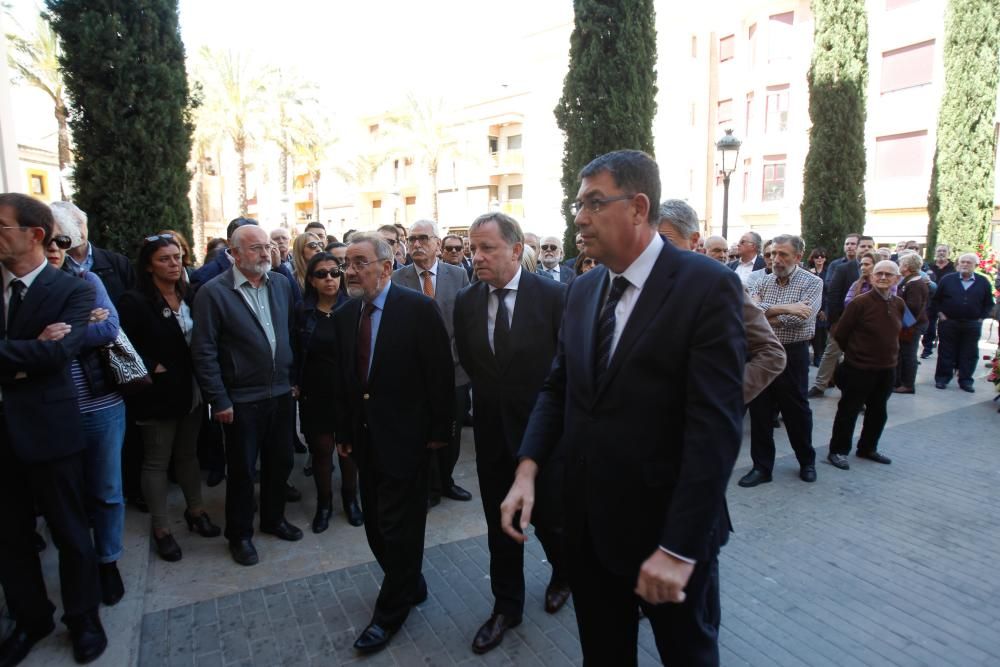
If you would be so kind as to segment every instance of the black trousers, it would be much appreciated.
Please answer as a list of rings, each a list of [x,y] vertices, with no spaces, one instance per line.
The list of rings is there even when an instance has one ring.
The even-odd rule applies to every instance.
[[[963,387],[970,386],[974,383],[973,374],[979,359],[978,343],[981,333],[982,325],[980,320],[948,320],[938,322],[938,356],[934,381],[947,384],[952,378],[954,369],[958,368],[958,384]]]
[[[846,455],[851,451],[853,434],[858,416],[864,406],[865,412],[862,430],[857,446],[858,453],[870,453],[875,451],[887,420],[887,403],[892,393],[896,368],[878,369],[859,369],[851,366],[847,361],[838,366],[836,374],[837,383],[842,392],[834,421],[830,443],[830,453]]]
[[[920,328],[919,326],[914,332],[912,338],[908,341],[900,339],[895,385],[913,389],[917,371],[918,359],[918,349],[922,332],[926,327]]]
[[[590,537],[586,537],[581,549],[572,549],[569,562],[570,580],[585,666],[616,667],[637,664],[638,609],[640,605],[651,624],[660,658],[664,665],[683,667],[706,667],[719,665],[718,632],[721,615],[717,557],[697,563],[685,590],[686,598],[682,604],[649,605],[634,593],[637,577],[624,577],[608,571],[595,555]]]
[[[228,473],[225,509],[226,518],[225,537],[231,541],[251,538],[253,534],[254,494],[254,473],[259,453],[260,459],[260,526],[274,526],[284,518],[285,500],[285,484],[292,469],[294,458],[291,439],[291,425],[293,405],[291,393],[282,396],[250,402],[234,404],[234,418],[232,423],[225,425],[225,444]]]
[[[477,469],[481,495],[488,531],[491,588],[495,598],[493,613],[502,613],[511,618],[520,618],[523,612],[525,597],[525,586],[523,562],[524,547],[505,534],[501,527],[500,506],[514,481],[517,460],[506,451],[499,460],[492,457],[480,465],[481,458],[477,455]],[[532,517],[535,532],[553,569],[552,582],[568,584],[561,505],[561,462],[549,461],[536,481],[536,502]],[[519,514],[515,519],[515,525],[521,520]]]
[[[785,369],[757,398],[750,402],[749,409],[751,420],[751,455],[755,468],[770,473],[773,469],[775,457],[775,446],[773,434],[774,413],[780,410],[790,442],[800,466],[815,464],[815,451],[812,445],[812,414],[807,397],[810,346],[808,341],[785,344],[787,361]]]
[[[376,602],[372,621],[388,629],[398,629],[406,619],[412,606],[426,596],[426,583],[421,572],[427,509],[427,487],[426,466],[418,466],[411,477],[399,479],[385,474],[378,469],[372,443],[367,443],[364,448],[368,455],[356,458],[358,464],[361,500],[365,518],[364,525],[367,539],[373,554],[385,574]]]
[[[83,452],[45,463],[26,463],[17,458],[8,442],[6,421],[0,412],[0,550],[0,577],[9,610],[23,629],[31,630],[47,624],[55,608],[48,598],[35,541],[35,502],[39,504],[59,553],[59,571],[62,601],[66,618],[73,618],[97,608],[101,599],[96,556],[85,509],[83,488],[84,482]]]
[[[454,430],[448,446],[430,452],[428,472],[429,488],[429,494],[431,498],[440,498],[445,490],[454,485],[453,472],[460,455],[460,451],[462,428],[468,399],[469,383],[455,387],[454,402]]]
[[[929,319],[927,327],[922,337],[922,346],[924,351],[933,351],[937,338],[938,312],[928,303],[927,314]]]
[[[811,341],[812,352],[813,356],[813,365],[818,367],[822,359],[826,346],[829,332],[828,328],[817,324],[814,337]]]

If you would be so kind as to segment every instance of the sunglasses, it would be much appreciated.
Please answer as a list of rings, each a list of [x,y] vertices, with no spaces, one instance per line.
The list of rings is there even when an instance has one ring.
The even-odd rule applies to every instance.
[[[68,236],[64,235],[52,236],[50,240],[50,245],[54,243],[59,249],[63,250],[67,250],[71,248],[72,244],[72,239]]]
[[[447,252],[458,253],[463,251],[463,246],[444,246],[444,250]]]
[[[341,268],[332,268],[330,269],[322,269],[314,271],[311,275],[312,277],[320,279],[333,278],[337,278],[341,277],[342,273]]]
[[[545,251],[554,251],[558,250],[558,246],[549,244],[545,245],[541,245],[541,249]]]
[[[315,250],[323,249],[324,245],[321,241],[310,241],[305,244],[305,247]]]
[[[161,240],[169,241],[174,239],[173,234],[158,234],[156,235],[148,236],[144,238],[145,243],[152,243]]]

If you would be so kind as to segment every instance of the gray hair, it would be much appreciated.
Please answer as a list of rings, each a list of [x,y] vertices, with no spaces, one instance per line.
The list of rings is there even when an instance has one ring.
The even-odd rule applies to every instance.
[[[804,242],[802,238],[796,235],[782,234],[774,237],[770,242],[775,245],[782,244],[790,244],[798,255],[804,252]]]
[[[429,225],[432,231],[431,234],[436,238],[441,238],[438,226],[436,222],[432,220],[426,219],[421,219],[416,221],[410,225],[410,233],[412,233],[412,229],[417,225]]]
[[[746,233],[754,244],[756,249],[759,254],[762,249],[762,237],[756,232],[751,230],[746,232]]]
[[[524,242],[524,235],[518,222],[512,217],[500,212],[490,212],[477,217],[469,227],[469,236],[480,227],[490,223],[495,223],[503,240],[512,247],[519,242],[524,247],[529,247]]]
[[[668,222],[682,240],[688,240],[699,231],[699,224],[697,213],[687,202],[677,199],[668,199],[661,203],[659,210],[660,224]]]
[[[959,256],[958,261],[961,261],[967,258],[971,258],[977,267],[980,261],[979,256],[975,253],[964,253]]]
[[[80,247],[83,243],[82,227],[88,223],[87,214],[71,202],[61,201],[56,201],[49,204],[56,226],[72,239],[72,248]]]
[[[922,267],[922,261],[919,255],[915,252],[911,252],[904,255],[900,255],[899,262],[900,267],[904,267],[914,274],[918,274]]]
[[[351,245],[363,243],[368,243],[372,245],[376,254],[377,260],[382,261],[391,261],[395,258],[392,246],[378,233],[366,232],[356,232],[351,236],[350,243]]]

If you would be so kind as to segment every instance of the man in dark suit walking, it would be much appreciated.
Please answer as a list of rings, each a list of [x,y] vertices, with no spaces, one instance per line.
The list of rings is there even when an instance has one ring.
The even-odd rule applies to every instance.
[[[108,643],[98,613],[101,596],[97,563],[83,497],[84,472],[82,426],[69,364],[81,350],[95,296],[91,285],[49,265],[43,252],[52,239],[53,217],[48,206],[26,195],[8,193],[0,195],[0,261],[2,265],[3,293],[0,350],[0,571],[6,602],[17,623],[13,631],[0,645],[0,666],[17,665],[38,641],[54,631],[52,614],[55,609],[48,598],[35,542],[35,504],[37,500],[59,551],[59,566],[64,620],[70,631],[75,660],[83,663],[98,658]]]
[[[353,455],[358,464],[366,535],[373,554],[385,573],[371,621],[353,645],[359,652],[368,653],[383,649],[391,637],[402,626],[412,606],[426,600],[427,588],[421,572],[427,501],[427,451],[447,446],[453,430],[454,369],[447,331],[435,302],[422,294],[390,284],[394,250],[379,234],[354,234],[346,252],[347,288],[353,299],[339,307],[333,315],[341,376],[333,381],[337,444],[340,455]]]
[[[474,400],[473,419],[475,434],[477,471],[487,524],[490,555],[490,581],[495,600],[493,613],[474,638],[473,651],[483,653],[499,645],[506,629],[520,624],[524,605],[523,546],[504,535],[500,521],[500,504],[513,482],[518,450],[530,413],[555,355],[566,288],[557,282],[522,270],[523,235],[517,221],[501,213],[489,213],[476,218],[469,230],[479,281],[459,294],[455,308],[455,335],[459,358],[472,379]],[[554,569],[546,594],[546,611],[553,613],[562,607],[569,595],[558,505],[558,476],[551,475],[541,486],[547,493],[547,514],[535,514],[536,532]]]
[[[743,406],[742,385],[746,340],[741,319],[742,289],[735,272],[702,255],[677,250],[657,234],[660,181],[657,165],[645,152],[626,150],[599,156],[581,171],[582,181],[574,208],[587,253],[602,263],[573,282],[569,288],[558,351],[523,438],[515,481],[501,508],[504,530],[521,541],[535,501],[535,477],[561,440],[565,449],[565,526],[570,578],[585,664],[636,664],[639,606],[650,620],[661,658],[670,664],[718,665],[719,607],[717,552],[730,532],[724,492],[740,447]],[[519,527],[512,525],[520,509]]]
[[[472,499],[471,493],[454,483],[453,474],[460,452],[462,422],[466,411],[466,400],[469,389],[469,378],[459,361],[454,347],[453,314],[456,296],[461,289],[469,284],[468,275],[460,268],[436,259],[440,236],[435,222],[421,219],[411,226],[407,241],[413,263],[395,271],[391,279],[394,284],[420,292],[433,299],[438,306],[448,332],[455,374],[455,393],[453,401],[455,424],[448,446],[432,452],[430,456],[429,479],[429,507],[439,504],[442,496],[458,501],[468,501]]]

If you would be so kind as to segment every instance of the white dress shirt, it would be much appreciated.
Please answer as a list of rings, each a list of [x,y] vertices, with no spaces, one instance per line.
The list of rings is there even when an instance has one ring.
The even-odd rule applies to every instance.
[[[735,271],[740,279],[744,286],[746,286],[751,273],[754,271],[754,265],[756,261],[756,256],[747,262],[740,262],[735,269]]]
[[[5,267],[2,267],[2,271],[4,290],[3,294],[4,298],[3,309],[4,307],[4,320],[6,323],[11,295],[10,284],[12,280],[19,279],[25,287],[22,297],[26,296],[28,290],[33,282],[49,262],[44,259],[41,264],[37,267],[23,276],[16,276]]]
[[[508,324],[508,331],[513,320],[514,311],[521,272],[521,268],[518,267],[517,272],[504,288],[508,290],[504,301],[509,319]],[[493,342],[496,320],[496,316],[498,309],[498,297],[494,296],[494,292],[499,288],[489,285],[489,294],[487,306],[488,322],[488,339],[491,349],[494,347]]]
[[[644,250],[622,274],[617,274],[609,269],[609,281],[605,287],[602,303],[606,302],[611,283],[617,276],[622,275],[628,280],[629,284],[624,291],[615,308],[615,326],[609,359],[613,356],[629,317],[650,274],[661,251],[663,244],[663,240],[658,234],[654,234],[650,242]]]

